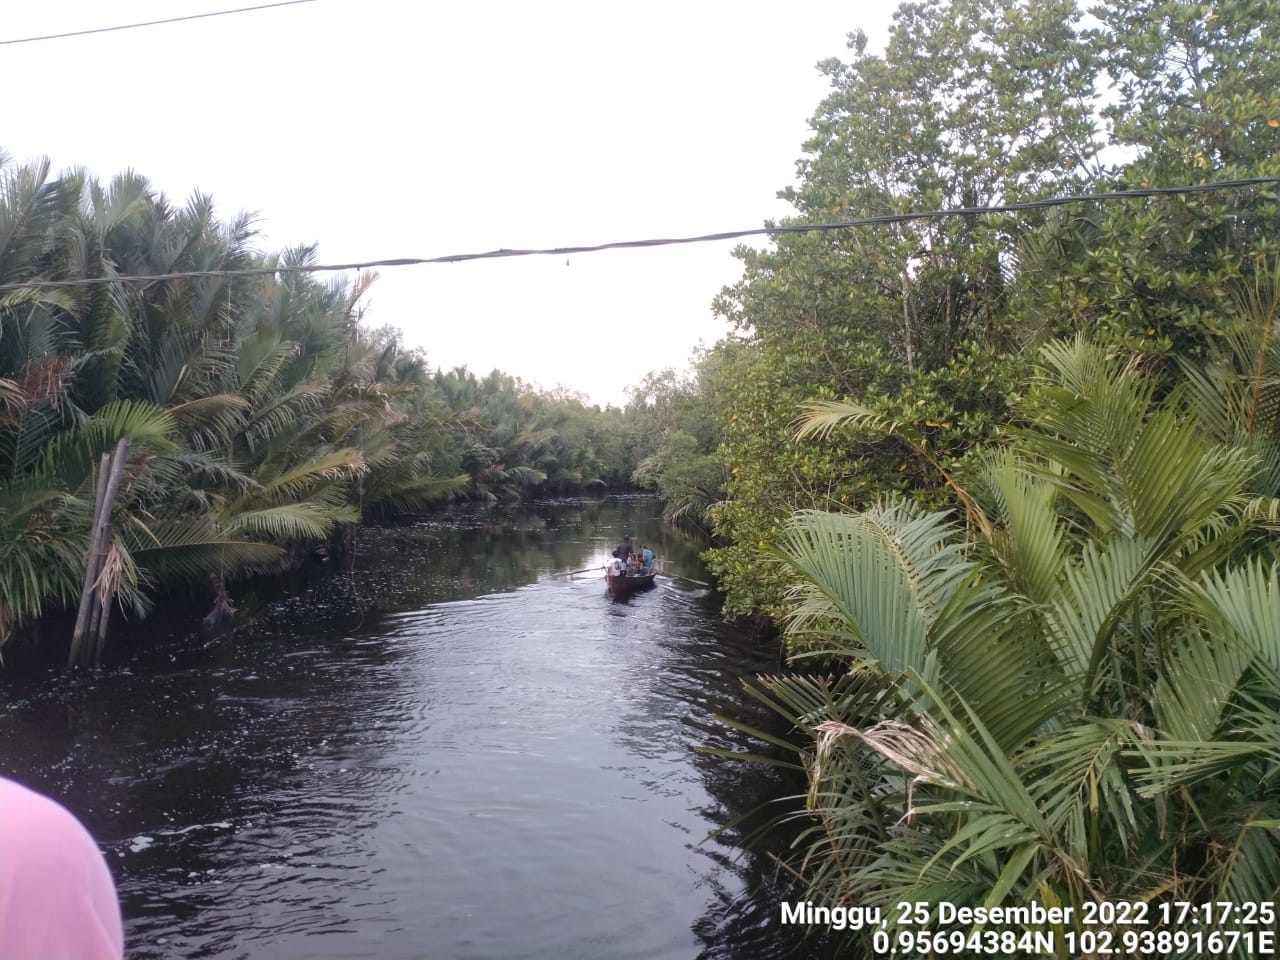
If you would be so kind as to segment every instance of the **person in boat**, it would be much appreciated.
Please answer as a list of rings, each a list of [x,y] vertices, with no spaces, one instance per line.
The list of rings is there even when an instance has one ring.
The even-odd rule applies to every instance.
[[[619,577],[623,576],[625,572],[625,568],[622,562],[617,556],[616,550],[614,556],[607,565],[607,569],[609,577]]]
[[[617,558],[621,560],[624,566],[627,566],[633,552],[633,549],[630,536],[628,535],[623,537],[622,541],[617,548],[614,554]]]
[[[641,550],[641,555],[643,559],[643,563],[642,572],[647,575],[653,572],[655,556],[651,548],[647,545],[642,545]]]

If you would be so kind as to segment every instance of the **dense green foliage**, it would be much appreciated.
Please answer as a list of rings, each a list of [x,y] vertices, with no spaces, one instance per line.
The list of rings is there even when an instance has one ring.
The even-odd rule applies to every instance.
[[[157,588],[212,579],[215,618],[229,612],[226,578],[245,572],[279,569],[332,538],[337,549],[362,515],[408,512],[456,496],[497,499],[626,485],[637,461],[617,409],[589,408],[576,398],[541,393],[497,372],[480,381],[465,371],[432,374],[421,351],[405,350],[394,331],[362,329],[360,299],[374,276],[324,283],[303,272],[274,271],[313,263],[313,247],[267,256],[255,251],[250,217],[218,222],[210,198],[196,194],[185,207],[175,206],[131,172],[102,185],[80,170],[53,177],[47,162],[20,165],[0,156],[0,618],[0,643],[46,613],[71,607],[91,586],[108,620],[115,600],[135,616],[145,613]],[[110,490],[106,469],[116,450],[125,452],[98,560],[85,580],[96,502]],[[256,274],[168,277],[190,271],[256,270]],[[126,276],[159,277],[145,281],[103,282]]]
[[[739,351],[737,341],[728,338],[696,356],[692,375],[681,378],[671,369],[647,376],[641,385],[633,390],[625,411],[637,452],[648,451],[636,468],[634,479],[637,484],[657,490],[665,500],[664,518],[669,522],[708,534],[711,527],[710,511],[721,498],[729,473],[715,453],[725,438],[723,407],[739,388],[734,378],[739,372],[735,364]]]
[[[459,423],[462,463],[471,478],[471,494],[482,500],[518,499],[535,494],[559,494],[628,486],[636,461],[630,420],[617,408],[588,407],[580,398],[562,392],[550,393],[534,390],[511,376],[495,370],[482,379],[461,368],[434,374],[432,385]]]
[[[733,614],[767,613],[784,626],[793,664],[825,671],[761,679],[748,688],[801,732],[800,761],[810,778],[792,870],[812,900],[830,906],[949,902],[969,906],[1134,901],[1276,901],[1280,893],[1280,539],[1280,204],[1274,183],[1219,191],[917,220],[859,230],[781,235],[769,251],[739,250],[745,274],[716,304],[737,331],[719,458],[730,472],[724,498],[711,509],[719,542],[709,555]],[[1008,0],[923,0],[902,5],[883,56],[854,36],[852,62],[823,64],[834,88],[815,116],[798,187],[786,192],[800,223],[1280,174],[1280,2],[1103,1],[1085,14],[1072,2],[1029,4]]]
[[[848,665],[837,679],[794,676],[762,681],[753,691],[815,739],[803,754],[811,785],[802,819],[816,818],[797,864],[813,898],[832,905],[947,901],[960,905],[1079,904],[1085,901],[1275,901],[1280,893],[1280,734],[1275,723],[1280,700],[1280,487],[1280,291],[1277,285],[1259,313],[1242,319],[1239,350],[1219,353],[1214,381],[1160,400],[1161,378],[1083,339],[1045,347],[1044,368],[1006,441],[970,458],[961,475],[970,524],[896,496],[858,512],[801,511],[786,524],[778,555],[795,577],[788,599],[788,628]],[[842,415],[832,407],[815,413],[815,422],[834,428]],[[1224,410],[1243,415],[1224,433]],[[866,411],[844,412],[865,429]],[[1233,956],[1251,955],[1243,940]]]
[[[727,434],[719,455],[730,477],[713,515],[720,544],[709,555],[733,615],[785,613],[786,574],[761,568],[759,553],[776,542],[793,509],[866,506],[887,493],[904,493],[925,507],[957,503],[948,485],[957,459],[992,437],[1021,394],[1030,352],[1049,337],[1078,332],[1160,359],[1167,373],[1204,358],[1214,338],[1225,335],[1232,294],[1276,254],[1280,215],[1274,185],[1220,192],[917,220],[872,228],[779,236],[771,250],[741,249],[744,277],[717,300],[717,309],[738,331],[731,392],[717,402]],[[1142,186],[1173,186],[1280,172],[1280,3],[1237,0],[1208,7],[1174,0],[1100,3],[1087,19],[1072,0],[1027,4],[1010,0],[927,0],[900,6],[886,51],[873,55],[860,34],[851,38],[852,60],[822,64],[833,88],[814,116],[798,185],[781,194],[796,207],[795,224],[954,207],[982,206]],[[908,428],[891,434],[816,434],[794,443],[793,425],[807,402],[844,398]]]
[[[178,209],[130,174],[104,187],[78,172],[50,180],[47,165],[6,165],[0,199],[0,463],[0,639],[82,596],[104,456],[130,441],[96,591],[140,614],[163,584],[212,577],[216,613],[227,612],[227,577],[293,561],[370,513],[403,513],[454,495],[490,501],[643,484],[665,496],[667,519],[714,533],[709,559],[732,617],[764,613],[785,626],[790,653],[832,673],[765,678],[750,688],[804,735],[806,833],[792,868],[822,904],[1074,904],[1088,900],[1275,901],[1280,894],[1280,556],[1280,205],[1276,185],[909,220],[862,229],[780,235],[768,250],[739,249],[744,275],[715,302],[734,334],[699,355],[689,376],[651,374],[621,411],[531,389],[503,373],[432,370],[392,332],[361,329],[363,278],[352,287],[291,273],[42,287],[36,282],[306,264],[310,248],[268,258],[253,250],[250,221],[217,222],[206,197]],[[1086,13],[1072,0],[922,0],[901,5],[883,54],[854,34],[850,61],[822,64],[832,88],[814,115],[797,186],[784,192],[799,224],[1280,174],[1280,0],[1102,0]]]

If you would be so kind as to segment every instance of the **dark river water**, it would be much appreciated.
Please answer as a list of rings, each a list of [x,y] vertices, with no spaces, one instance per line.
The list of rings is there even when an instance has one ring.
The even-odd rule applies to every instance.
[[[662,526],[654,500],[549,503],[509,515],[457,514],[402,527],[363,530],[355,571],[314,576],[283,595],[235,598],[252,621],[212,641],[143,623],[99,675],[0,674],[0,771],[58,798],[80,816],[104,847],[121,892],[129,957],[364,958],[761,958],[825,954],[823,946],[778,923],[779,900],[795,893],[774,886],[765,855],[740,851],[737,832],[706,839],[718,827],[797,787],[769,768],[695,753],[696,745],[755,751],[760,746],[714,718],[722,714],[769,727],[771,719],[741,693],[740,679],[777,669],[777,649],[721,622],[714,597],[702,586],[670,577],[624,603],[610,600],[598,573],[570,577],[568,571],[601,564],[624,531],[654,545],[672,573],[706,581],[696,545]]]

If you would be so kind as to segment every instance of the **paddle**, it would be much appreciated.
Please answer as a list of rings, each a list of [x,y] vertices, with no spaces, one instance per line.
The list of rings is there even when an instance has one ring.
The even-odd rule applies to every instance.
[[[664,576],[680,579],[706,587],[711,588],[712,584],[679,575],[667,573],[661,573]]]
[[[601,565],[573,571],[561,575],[566,575],[570,576],[586,572],[598,571],[605,568]]]

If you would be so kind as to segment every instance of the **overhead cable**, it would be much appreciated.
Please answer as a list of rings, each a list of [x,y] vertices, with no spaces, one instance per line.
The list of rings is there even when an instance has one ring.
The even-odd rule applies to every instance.
[[[233,9],[181,16],[163,19],[105,27],[79,30],[46,35],[5,40],[0,40],[0,45],[9,45],[66,38],[78,36],[118,31],[185,21],[217,17],[314,2],[316,0],[283,0],[277,2]]]
[[[635,249],[742,239],[750,237],[833,231],[930,219],[1005,213],[1041,209],[1077,203],[1101,202],[1198,193],[1280,183],[1280,176],[1262,176],[1171,187],[1150,187],[1093,194],[1075,195],[989,206],[951,208],[871,216],[835,222],[778,225],[684,237],[618,241],[596,244],[534,249],[503,248],[482,252],[460,253],[424,258],[398,258],[336,264],[302,264],[240,269],[177,271],[163,274],[131,275],[36,281],[0,284],[0,291],[73,287],[119,282],[148,282],[201,277],[227,278],[295,273],[316,273],[537,256],[563,256],[619,249]]]

